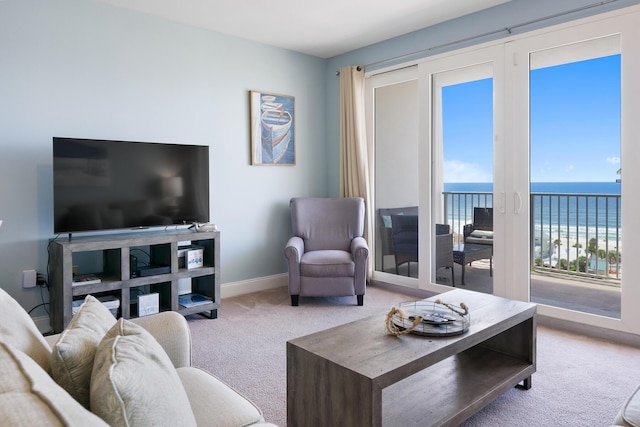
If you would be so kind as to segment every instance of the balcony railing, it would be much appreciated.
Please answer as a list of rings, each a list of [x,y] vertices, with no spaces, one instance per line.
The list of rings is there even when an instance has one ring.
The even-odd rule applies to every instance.
[[[621,279],[621,196],[610,194],[579,194],[531,193],[530,197],[531,239],[531,267],[533,271],[549,272],[616,281]],[[461,243],[463,238],[463,225],[473,222],[473,208],[478,207],[493,207],[493,194],[487,193],[444,192],[444,201],[445,217],[452,227],[456,243]]]

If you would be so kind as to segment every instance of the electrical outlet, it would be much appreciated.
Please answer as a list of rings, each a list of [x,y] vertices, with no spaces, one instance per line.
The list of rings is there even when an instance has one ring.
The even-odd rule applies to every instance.
[[[36,287],[37,279],[37,274],[35,270],[25,270],[27,271],[23,271],[23,287],[26,288],[31,288]]]

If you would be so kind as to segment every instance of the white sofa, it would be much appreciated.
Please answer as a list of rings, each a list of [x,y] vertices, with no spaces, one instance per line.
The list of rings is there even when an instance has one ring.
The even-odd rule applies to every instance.
[[[612,426],[618,426],[631,427],[640,426],[640,387],[635,390],[622,407],[614,419]]]
[[[264,422],[260,409],[236,391],[207,372],[191,366],[191,335],[185,318],[174,312],[166,312],[133,320],[115,319],[108,310],[93,297],[88,296],[80,310],[61,334],[43,338],[25,309],[0,288],[0,418],[3,426],[131,426],[274,426]]]

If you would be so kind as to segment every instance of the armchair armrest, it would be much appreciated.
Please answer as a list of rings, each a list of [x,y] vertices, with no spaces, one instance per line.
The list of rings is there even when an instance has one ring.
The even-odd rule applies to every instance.
[[[290,238],[285,247],[285,256],[288,260],[289,276],[289,293],[292,295],[299,295],[300,291],[300,262],[301,258],[304,253],[304,240],[299,237],[295,236]]]
[[[132,321],[145,329],[156,339],[166,352],[176,368],[191,366],[192,356],[192,345],[190,331],[187,321],[181,314],[172,311],[168,311],[148,316],[132,319]]]
[[[304,252],[304,242],[302,238],[295,236],[289,239],[285,247],[285,255],[289,261],[289,262],[293,261],[300,262],[301,257]]]
[[[360,260],[365,260],[368,258],[369,250],[368,245],[366,241],[363,237],[357,237],[352,240],[350,249],[353,256],[357,263]]]
[[[360,296],[365,294],[365,290],[367,279],[367,263],[369,252],[368,244],[363,237],[356,237],[351,242],[351,251],[355,264],[355,282],[356,286],[355,290],[355,294]],[[363,305],[361,303],[362,299],[359,299],[359,305]]]

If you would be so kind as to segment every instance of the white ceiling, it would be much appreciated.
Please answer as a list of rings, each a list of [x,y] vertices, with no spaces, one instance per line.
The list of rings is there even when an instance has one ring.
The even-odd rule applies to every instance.
[[[506,0],[325,0],[317,1],[289,0],[98,0],[112,5],[162,17],[178,22],[278,47],[301,52],[323,58],[329,58],[365,46],[510,1]]]

